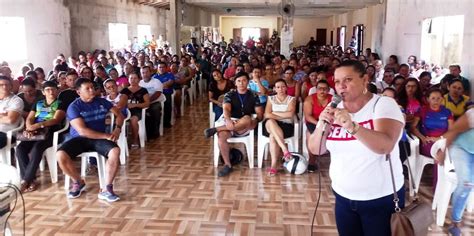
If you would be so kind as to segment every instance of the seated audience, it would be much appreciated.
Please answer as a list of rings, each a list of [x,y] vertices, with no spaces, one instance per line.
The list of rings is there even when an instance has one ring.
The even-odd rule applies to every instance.
[[[36,89],[36,84],[34,80],[29,77],[26,77],[21,83],[21,89],[22,93],[18,94],[18,98],[19,96],[23,101],[24,105],[22,114],[23,118],[26,118],[29,114],[32,108],[32,106],[40,100],[44,99],[46,97],[42,94],[41,90]]]
[[[423,97],[418,80],[415,78],[408,78],[405,82],[402,88],[398,94],[398,103],[402,108],[406,117],[405,116],[407,128],[413,122],[415,115],[420,109],[423,104],[422,101],[422,97]]]
[[[43,156],[43,152],[48,148],[52,146],[53,137],[53,133],[61,128],[61,123],[64,119],[66,109],[57,98],[59,91],[57,85],[54,81],[47,81],[43,83],[43,94],[45,98],[35,103],[31,108],[25,122],[25,130],[22,132],[24,137],[31,137],[33,141],[22,140],[16,149],[16,154],[19,164],[21,178],[22,180],[20,190],[23,192],[28,192],[35,191],[39,184],[35,181],[36,177],[36,173]],[[34,136],[36,135],[44,135],[44,137],[39,140],[34,140]]]
[[[453,113],[454,117],[455,120],[465,113],[467,106],[471,103],[470,100],[469,96],[465,95],[464,94],[464,88],[462,83],[461,80],[457,79],[452,79],[452,80],[448,82],[448,93],[444,95],[444,103],[443,105],[447,108]]]
[[[277,95],[270,96],[268,100],[270,102],[266,105],[263,124],[263,135],[270,138],[269,146],[271,158],[271,166],[268,170],[268,174],[270,177],[277,174],[277,170],[278,160],[282,151],[284,160],[288,162],[291,158],[291,155],[285,143],[284,139],[294,136],[294,129],[293,118],[295,114],[296,101],[295,97],[287,95],[286,81],[280,79],[276,81],[274,89]]]
[[[153,79],[157,79],[158,80],[162,83],[163,89],[163,93],[166,99],[163,110],[164,112],[164,118],[163,120],[165,129],[166,128],[170,128],[171,126],[171,116],[173,111],[172,110],[172,95],[174,91],[173,87],[175,83],[175,78],[173,74],[169,72],[167,72],[167,68],[166,63],[162,62],[158,62],[158,68],[157,72],[153,77]]]
[[[234,86],[232,81],[224,79],[222,76],[222,73],[218,70],[213,70],[212,75],[214,80],[210,83],[209,87],[208,98],[209,96],[209,101],[213,103],[213,111],[215,115],[215,121],[217,121],[221,116],[223,112],[223,107],[222,109],[224,94],[225,94],[231,90]]]
[[[138,132],[139,126],[138,122],[142,119],[145,119],[145,117],[142,117],[142,109],[149,107],[150,103],[150,97],[147,90],[139,85],[140,78],[137,73],[133,72],[129,76],[129,82],[130,86],[124,89],[119,93],[124,94],[128,97],[128,108],[131,113],[130,123],[131,139],[132,141],[131,148],[135,149],[139,148],[139,141]]]
[[[248,90],[249,75],[244,72],[235,75],[235,85],[237,89],[225,94],[223,106],[223,114],[216,123],[214,128],[209,128],[205,130],[205,136],[209,138],[217,132],[219,149],[225,163],[223,168],[219,171],[218,176],[222,177],[226,176],[232,172],[232,165],[230,162],[229,151],[230,151],[227,139],[233,136],[240,136],[247,135],[250,130],[255,128],[260,120],[262,120],[263,113],[263,109],[260,103],[258,96],[252,92]],[[252,117],[253,114],[257,114],[257,118]]]
[[[308,133],[302,134],[307,136],[307,140],[309,140],[309,134],[313,133],[319,120],[319,116],[326,106],[330,103],[332,99],[332,95],[330,93],[329,95],[330,87],[329,83],[325,80],[319,80],[316,84],[316,90],[317,92],[307,97],[304,102],[303,112],[304,114],[305,124],[307,128]],[[309,151],[309,160],[308,171],[313,173],[316,169],[316,157]],[[302,145],[308,145],[307,143]]]
[[[253,68],[252,73],[252,78],[249,82],[249,90],[255,93],[259,96],[260,102],[263,106],[265,106],[267,101],[267,90],[269,89],[269,85],[268,81],[267,81],[261,77],[261,69],[259,68]]]
[[[11,92],[13,87],[12,81],[9,77],[0,75],[0,148],[6,147],[7,139],[6,132],[13,129],[18,127],[21,121],[22,117],[21,117],[23,110],[24,104],[21,98]]]
[[[120,150],[116,143],[121,131],[121,127],[123,124],[123,117],[120,111],[109,102],[102,98],[96,96],[92,80],[81,78],[76,81],[75,87],[80,97],[70,104],[67,111],[67,118],[71,125],[70,132],[71,139],[63,143],[58,150],[57,155],[58,164],[64,173],[72,178],[73,184],[67,198],[76,198],[80,196],[86,185],[84,181],[76,170],[72,161],[73,158],[84,152],[95,151],[107,158],[106,169],[106,189],[102,189],[97,198],[110,202],[114,202],[120,199],[113,189],[113,182],[118,169],[119,163]],[[112,112],[116,117],[116,128],[109,134],[104,132],[106,128],[105,119],[108,112]]]
[[[449,68],[450,73],[454,78],[455,79],[459,79],[461,82],[463,86],[464,91],[464,95],[470,96],[471,88],[469,80],[461,75],[461,69],[459,65],[450,65]]]
[[[148,92],[150,103],[149,108],[147,111],[146,127],[148,139],[152,140],[159,137],[159,132],[161,117],[161,112],[162,110],[161,105],[161,101],[167,99],[162,95],[163,91],[163,86],[160,80],[152,79],[151,68],[147,66],[143,66],[141,69],[141,74],[142,78],[139,83],[139,86],[146,89]]]

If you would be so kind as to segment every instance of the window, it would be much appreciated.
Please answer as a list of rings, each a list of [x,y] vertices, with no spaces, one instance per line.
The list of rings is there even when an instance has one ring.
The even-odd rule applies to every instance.
[[[20,17],[0,17],[0,32],[4,32],[0,38],[0,60],[10,61],[16,61],[28,59],[27,58],[26,40],[25,23],[24,18]]]
[[[151,29],[150,25],[137,25],[137,35],[140,45],[144,42],[145,36],[149,42],[150,38],[151,40]]]
[[[260,37],[260,28],[242,28],[242,35],[241,40],[244,42],[248,40],[250,38],[248,37],[253,37],[253,40],[257,42]]]
[[[338,43],[340,47],[344,50],[345,50],[345,38],[346,30],[346,26],[341,26],[340,28],[339,37],[339,41]]]
[[[451,64],[460,63],[462,55],[463,41],[464,17],[463,15],[459,15],[455,16],[445,16],[426,19],[423,22],[422,26],[421,49],[421,59],[426,60],[427,62],[436,64],[444,67],[445,68]]]
[[[124,49],[122,48],[127,48],[130,43],[129,44],[128,35],[128,31],[127,24],[119,23],[109,23],[109,39],[110,49],[117,50]]]

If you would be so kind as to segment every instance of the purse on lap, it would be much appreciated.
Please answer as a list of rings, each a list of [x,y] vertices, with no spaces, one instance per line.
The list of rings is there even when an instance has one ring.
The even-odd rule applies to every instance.
[[[21,141],[39,141],[44,140],[46,139],[46,135],[48,131],[48,129],[46,126],[45,128],[39,129],[34,132],[34,135],[33,135],[29,137],[26,135],[24,135],[24,132],[18,132],[16,136],[16,140]]]
[[[392,184],[394,192],[394,196],[395,212],[391,216],[391,232],[392,236],[424,236],[428,234],[428,229],[434,221],[430,204],[423,202],[419,200],[416,192],[415,192],[414,199],[409,206],[402,209],[398,207],[399,198],[396,190],[391,159],[389,154],[387,154],[386,157],[389,162],[391,174]],[[408,169],[411,177],[412,176],[410,164],[407,158]],[[412,177],[410,184],[412,184],[415,191],[415,186],[414,180]]]

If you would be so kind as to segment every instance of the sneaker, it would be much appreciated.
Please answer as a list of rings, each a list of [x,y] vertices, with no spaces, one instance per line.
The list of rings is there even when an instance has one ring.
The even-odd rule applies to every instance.
[[[215,128],[208,128],[204,130],[204,134],[206,138],[209,138],[213,136],[217,131],[217,129]]]
[[[308,172],[311,173],[312,173],[318,170],[318,166],[314,164],[315,165],[310,165],[312,164],[308,165]]]
[[[120,200],[120,197],[113,192],[106,191],[98,193],[98,197],[99,199],[104,200],[108,202],[114,202]]]
[[[73,199],[78,198],[85,189],[85,183],[83,182],[79,182],[81,183],[74,182],[72,188],[69,192],[67,197],[71,199]]]
[[[224,167],[219,171],[218,176],[221,177],[227,176],[229,174],[233,171],[232,167],[227,166],[229,165],[224,165]]]
[[[448,228],[449,235],[456,236],[460,236],[461,234],[461,229],[458,227],[454,225],[452,225],[452,226]]]

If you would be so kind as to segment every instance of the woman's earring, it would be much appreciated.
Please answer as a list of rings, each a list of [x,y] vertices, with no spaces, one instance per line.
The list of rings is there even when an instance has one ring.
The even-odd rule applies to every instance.
[[[367,94],[368,90],[366,87],[363,92],[364,95]]]

